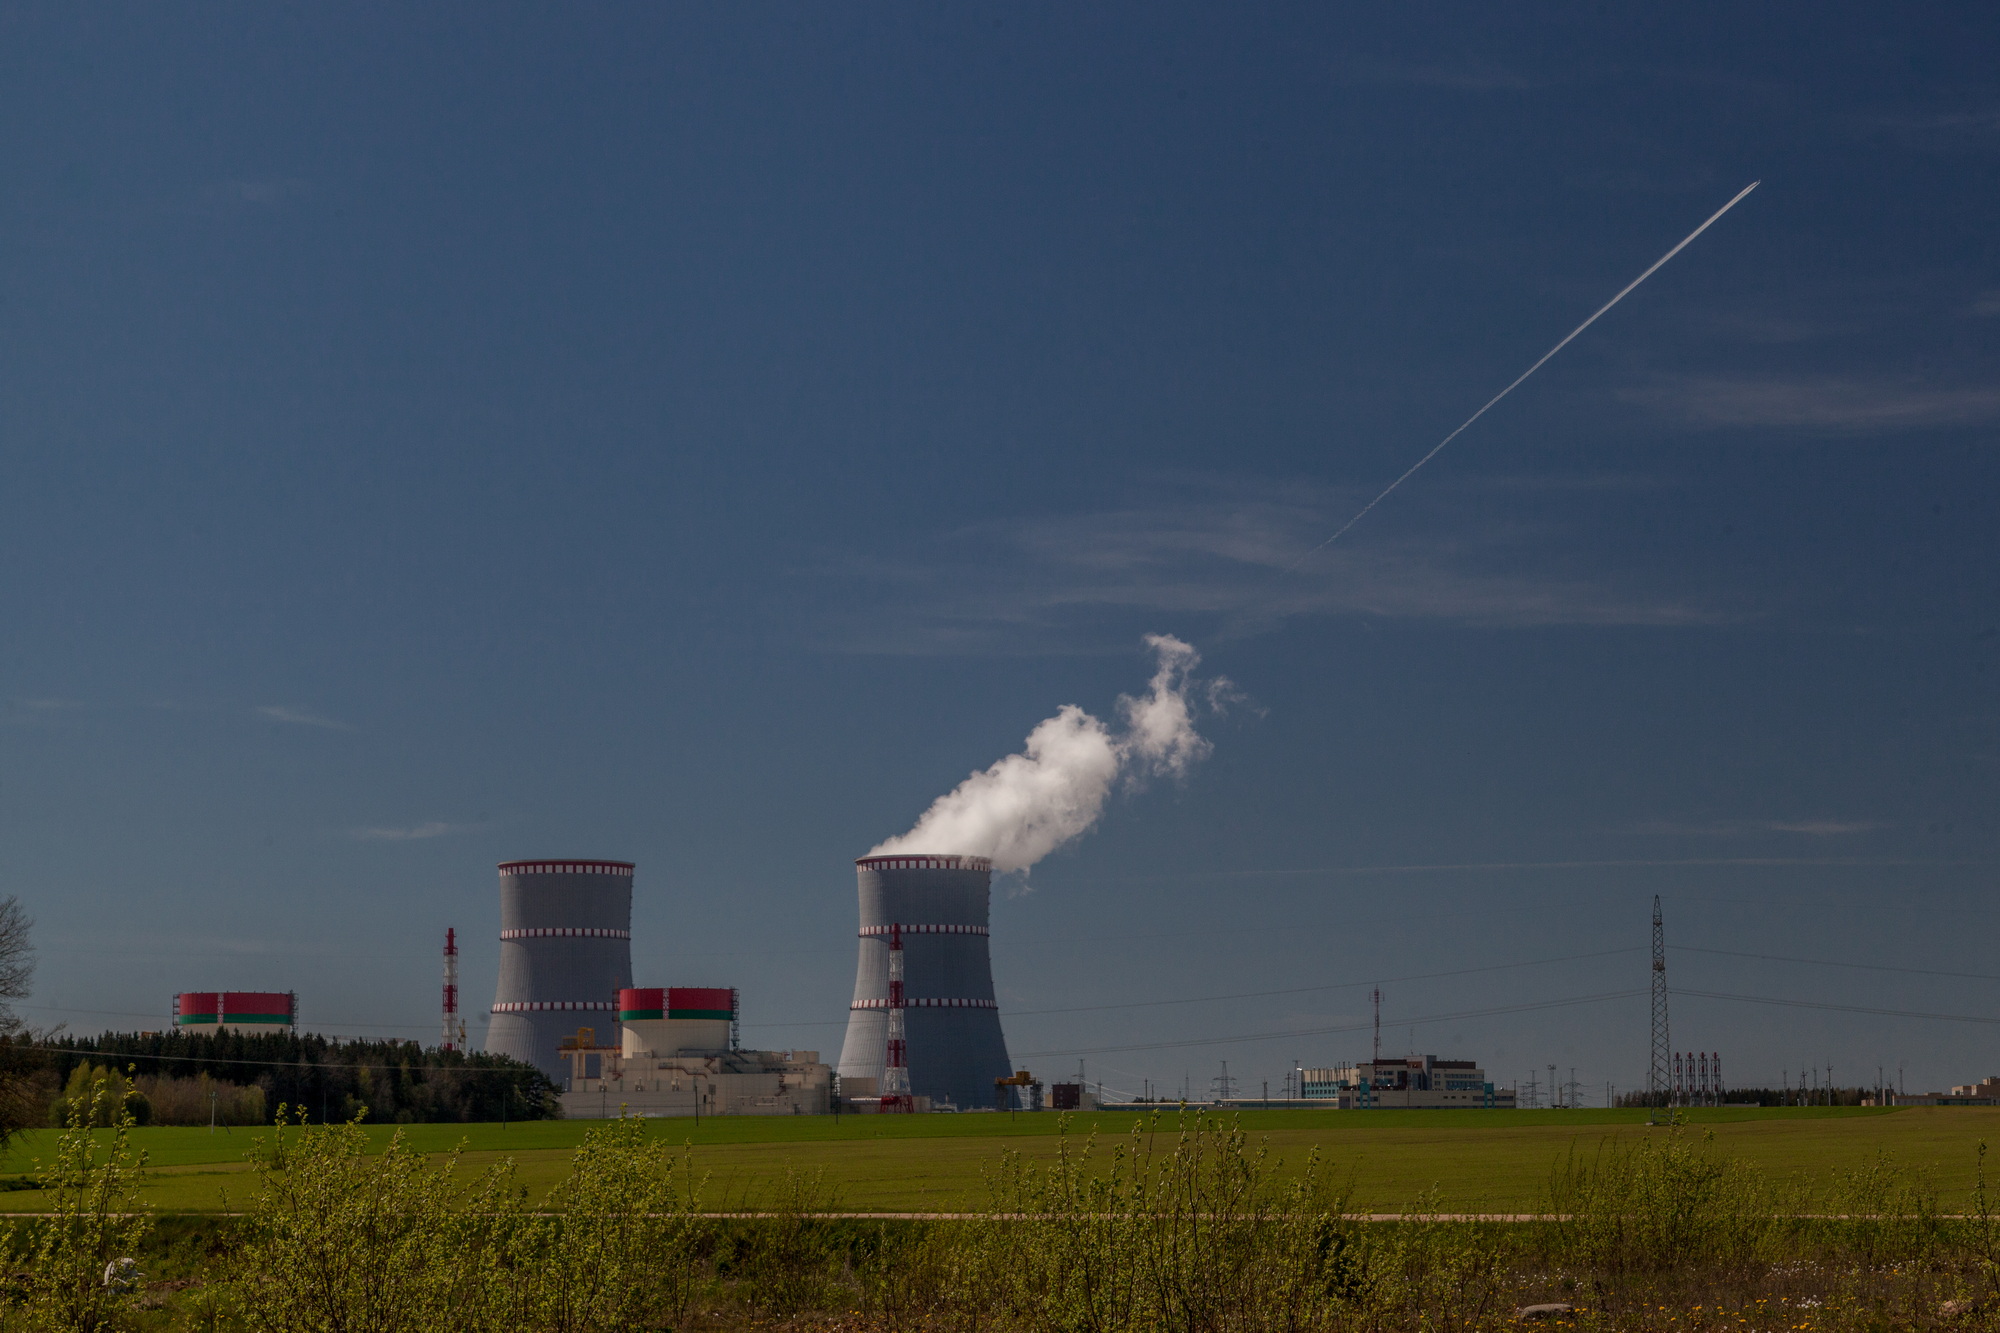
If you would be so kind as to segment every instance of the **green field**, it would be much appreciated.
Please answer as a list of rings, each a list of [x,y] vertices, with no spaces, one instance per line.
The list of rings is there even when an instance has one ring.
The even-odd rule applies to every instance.
[[[698,1167],[710,1176],[704,1199],[711,1208],[753,1206],[786,1170],[822,1170],[845,1208],[868,1211],[950,1211],[983,1203],[982,1173],[1009,1147],[1035,1158],[1053,1154],[1060,1117],[1044,1115],[744,1118],[653,1121],[648,1127],[665,1140],[690,1143]],[[1443,1112],[1251,1110],[1240,1115],[1242,1128],[1289,1171],[1315,1149],[1343,1175],[1353,1173],[1356,1206],[1369,1211],[1396,1211],[1435,1186],[1442,1205],[1455,1211],[1514,1212],[1533,1208],[1553,1163],[1574,1145],[1587,1151],[1610,1138],[1649,1134],[1645,1112],[1616,1110]],[[1781,1176],[1818,1176],[1862,1166],[1884,1153],[1906,1166],[1935,1168],[1949,1203],[1970,1187],[1978,1142],[2000,1142],[2000,1108],[1924,1108],[1873,1110],[1812,1108],[1787,1110],[1710,1110],[1691,1113],[1697,1128],[1714,1133],[1716,1149]],[[255,1188],[246,1157],[268,1130],[210,1131],[204,1128],[145,1128],[134,1133],[153,1171],[144,1196],[161,1210],[198,1212],[241,1208]],[[427,1153],[462,1147],[467,1172],[511,1156],[530,1190],[545,1190],[566,1172],[569,1154],[594,1121],[407,1126],[406,1138]],[[53,1152],[55,1130],[22,1134],[0,1158],[0,1176],[20,1176]],[[1070,1116],[1071,1135],[1123,1136],[1139,1118],[1129,1111]],[[0,1211],[35,1211],[37,1190],[0,1192]],[[372,1143],[387,1142],[391,1127],[371,1128]],[[1176,1120],[1170,1111],[1159,1122],[1171,1134]]]

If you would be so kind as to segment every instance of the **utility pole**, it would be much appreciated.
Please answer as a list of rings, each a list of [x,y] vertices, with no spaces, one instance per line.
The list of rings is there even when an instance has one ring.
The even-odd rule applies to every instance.
[[[1652,920],[1651,1041],[1648,1089],[1649,1105],[1655,1108],[1669,1089],[1671,1055],[1663,921],[1660,896],[1655,895]],[[1659,1123],[1655,1109],[1648,1123]]]
[[[1557,1066],[1552,1063],[1547,1066],[1549,1073],[1549,1085],[1551,1093],[1551,1101],[1553,1109],[1561,1109],[1562,1105],[1561,1089],[1556,1077]]]

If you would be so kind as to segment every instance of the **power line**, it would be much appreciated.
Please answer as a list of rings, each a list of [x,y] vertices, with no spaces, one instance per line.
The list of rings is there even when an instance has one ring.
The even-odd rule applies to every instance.
[[[1926,1020],[1963,1022],[2000,1026],[2000,1017],[1978,1016],[1899,1010],[1886,1008],[1704,991],[1677,987],[1674,994],[1719,1000]]]
[[[1385,978],[1380,982],[1352,982],[1215,996],[1077,1006],[1036,1010],[1007,1010],[1008,1017],[1060,1015],[1169,1005],[1211,1003],[1312,993],[1388,983],[1445,978],[1521,968],[1542,966],[1626,954],[1638,951],[1635,946],[1580,954],[1431,973]],[[749,1027],[837,1026],[842,1020],[814,1020],[791,1023],[775,1021],[743,1025]]]
[[[1371,1023],[1361,1023],[1302,1029],[1092,1048],[1073,1048],[1015,1053],[1021,1058],[1097,1054],[1179,1048],[1197,1046],[1342,1034],[1369,1030]],[[1636,989],[1545,1001],[1396,1020],[1398,1025],[1413,1026],[1496,1016],[1624,999],[1647,994],[1645,989]]]
[[[1889,965],[1835,961],[1776,955],[1770,955],[1688,946],[1668,946],[1674,950],[1766,961],[1776,961],[1824,966],[1990,981],[2000,981],[2000,975],[1902,967]]]
[[[60,1014],[82,1014],[94,1016],[148,1019],[159,1019],[163,1016],[156,1011],[106,1011],[51,1005],[15,1004],[11,1007],[41,1012]],[[334,1020],[338,1026],[348,1028],[386,1028],[398,1030],[431,1031],[437,1025],[429,1024],[420,1025]]]

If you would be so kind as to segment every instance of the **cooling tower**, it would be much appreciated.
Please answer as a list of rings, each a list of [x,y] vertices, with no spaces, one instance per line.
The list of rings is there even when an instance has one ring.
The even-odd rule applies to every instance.
[[[616,1039],[619,990],[631,986],[630,925],[634,864],[596,860],[536,860],[500,863],[501,917],[499,979],[486,1042],[487,1050],[534,1064],[559,1082],[567,1069],[558,1059],[558,1040],[589,1026],[600,1042]]]
[[[994,997],[989,954],[990,861],[980,856],[892,855],[860,858],[856,863],[860,910],[858,975],[839,1070],[841,1077],[879,1080],[883,1077],[889,998],[888,936],[891,924],[899,925],[903,949],[907,1058],[911,1093],[973,1109],[992,1105],[994,1080],[1012,1073]]]

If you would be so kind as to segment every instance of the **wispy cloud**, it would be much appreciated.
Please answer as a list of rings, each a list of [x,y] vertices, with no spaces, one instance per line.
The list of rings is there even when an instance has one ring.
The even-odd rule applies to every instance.
[[[1223,638],[1258,631],[1301,617],[1363,617],[1522,627],[1570,624],[1678,626],[1715,623],[1729,617],[1679,598],[1645,597],[1595,580],[1519,570],[1518,533],[1491,524],[1459,523],[1442,539],[1372,538],[1322,552],[1295,572],[1290,567],[1354,507],[1358,497],[1308,488],[1213,482],[1176,488],[1182,493],[1116,508],[977,524],[939,538],[930,549],[902,558],[850,562],[840,573],[895,603],[894,615],[871,617],[867,636],[836,643],[859,651],[921,653],[996,651],[1009,644],[1041,652],[1056,640],[1072,645],[1119,613],[1177,616]],[[1526,488],[1527,479],[1500,479],[1501,487]],[[1585,482],[1559,477],[1551,485]]]
[[[1797,427],[1846,432],[1919,430],[2000,422],[2000,388],[1981,385],[1941,385],[1910,379],[1797,377],[1688,376],[1665,380],[1623,394],[1627,399],[1659,411],[1672,412],[1696,424],[1714,427]]]
[[[1743,838],[1775,833],[1814,837],[1841,837],[1876,831],[1890,827],[1887,823],[1871,820],[1846,820],[1830,818],[1800,818],[1796,819],[1748,819],[1705,821],[1648,820],[1631,826],[1622,831],[1632,835],[1716,838]]]
[[[256,706],[254,712],[267,719],[282,723],[338,730],[353,730],[351,724],[315,714],[305,710],[283,705],[268,704]]]
[[[1869,130],[1886,133],[1913,148],[1933,152],[1989,151],[2000,146],[2000,107],[1971,107],[1951,110],[1877,115],[1863,118],[1860,123]]]
[[[474,824],[455,824],[438,821],[431,821],[407,827],[369,827],[353,830],[349,836],[359,840],[378,841],[409,841],[424,840],[475,831],[482,826]]]

